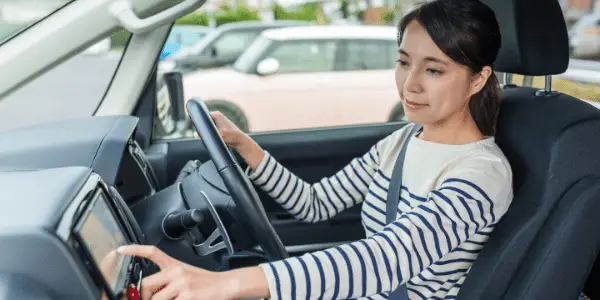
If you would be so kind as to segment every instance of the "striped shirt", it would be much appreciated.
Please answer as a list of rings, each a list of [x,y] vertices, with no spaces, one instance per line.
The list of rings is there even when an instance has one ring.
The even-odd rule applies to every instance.
[[[317,222],[326,220],[355,205],[362,203],[362,221],[367,238],[325,250],[259,265],[266,274],[272,299],[387,299],[389,292],[401,284],[407,287],[410,299],[451,299],[455,298],[469,270],[497,223],[505,213],[512,199],[512,174],[510,165],[492,137],[473,143],[461,145],[438,144],[412,136],[406,153],[397,219],[386,226],[386,202],[390,177],[404,138],[413,126],[408,125],[380,141],[361,157],[357,157],[336,174],[311,185],[294,175],[267,153],[260,164],[249,176],[253,183],[263,189],[296,218],[306,222]]]

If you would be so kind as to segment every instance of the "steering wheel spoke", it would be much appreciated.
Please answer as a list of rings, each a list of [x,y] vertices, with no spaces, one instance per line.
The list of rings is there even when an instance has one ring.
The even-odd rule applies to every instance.
[[[231,245],[231,241],[227,237],[222,234],[220,228],[216,228],[206,241],[202,243],[198,244],[194,244],[194,249],[199,256],[206,256],[218,251],[222,249],[227,249],[227,251],[231,256],[233,253],[233,249]],[[222,237],[222,241],[215,244],[213,243],[220,237]]]
[[[209,197],[205,192],[201,191],[200,193],[203,197],[207,203],[208,208],[217,227],[205,241],[201,243],[194,244],[194,249],[198,255],[203,256],[209,255],[222,249],[226,249],[229,255],[233,255],[234,253],[233,245],[230,239],[227,231],[223,223],[216,210],[210,201]],[[219,237],[221,237],[222,241],[215,243]]]

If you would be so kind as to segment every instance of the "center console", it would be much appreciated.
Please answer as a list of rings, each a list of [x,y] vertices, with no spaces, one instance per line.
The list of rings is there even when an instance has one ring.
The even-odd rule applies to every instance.
[[[82,208],[71,233],[73,239],[71,245],[78,256],[94,279],[97,285],[102,288],[108,299],[121,299],[126,297],[129,291],[127,290],[132,284],[139,290],[142,272],[139,264],[131,257],[121,255],[116,251],[118,247],[130,244],[131,240],[119,219],[119,215],[111,206],[115,205],[114,199],[110,199],[106,191],[100,185],[91,195],[86,205]]]
[[[0,203],[9,209],[0,210],[0,299],[105,299],[109,300],[140,299],[139,289],[141,280],[148,265],[146,261],[118,254],[116,250],[119,246],[142,242],[144,238],[126,205],[115,189],[105,184],[101,177],[85,167],[67,167],[34,171],[22,171],[0,172]]]

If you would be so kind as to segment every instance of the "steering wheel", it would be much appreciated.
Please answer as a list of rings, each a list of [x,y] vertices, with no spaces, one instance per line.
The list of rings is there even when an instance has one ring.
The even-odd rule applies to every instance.
[[[272,261],[284,259],[290,257],[283,244],[268,219],[266,213],[258,195],[253,185],[237,163],[226,144],[219,133],[205,104],[200,100],[193,98],[187,101],[186,107],[192,123],[201,140],[206,148],[224,183],[237,206],[241,210],[246,222],[249,227],[268,258]]]

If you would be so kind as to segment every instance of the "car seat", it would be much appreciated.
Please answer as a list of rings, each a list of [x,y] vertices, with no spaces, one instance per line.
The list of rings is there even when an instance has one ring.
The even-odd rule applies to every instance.
[[[499,223],[471,269],[458,295],[458,300],[473,299],[529,299],[576,300],[582,290],[598,253],[600,238],[600,110],[585,102],[571,96],[552,91],[506,85],[503,90],[496,140],[510,162],[513,170],[515,198],[508,211]],[[481,0],[495,10],[502,36],[502,47],[494,67],[499,72],[538,76],[561,74],[568,68],[569,57],[567,29],[558,0]]]

